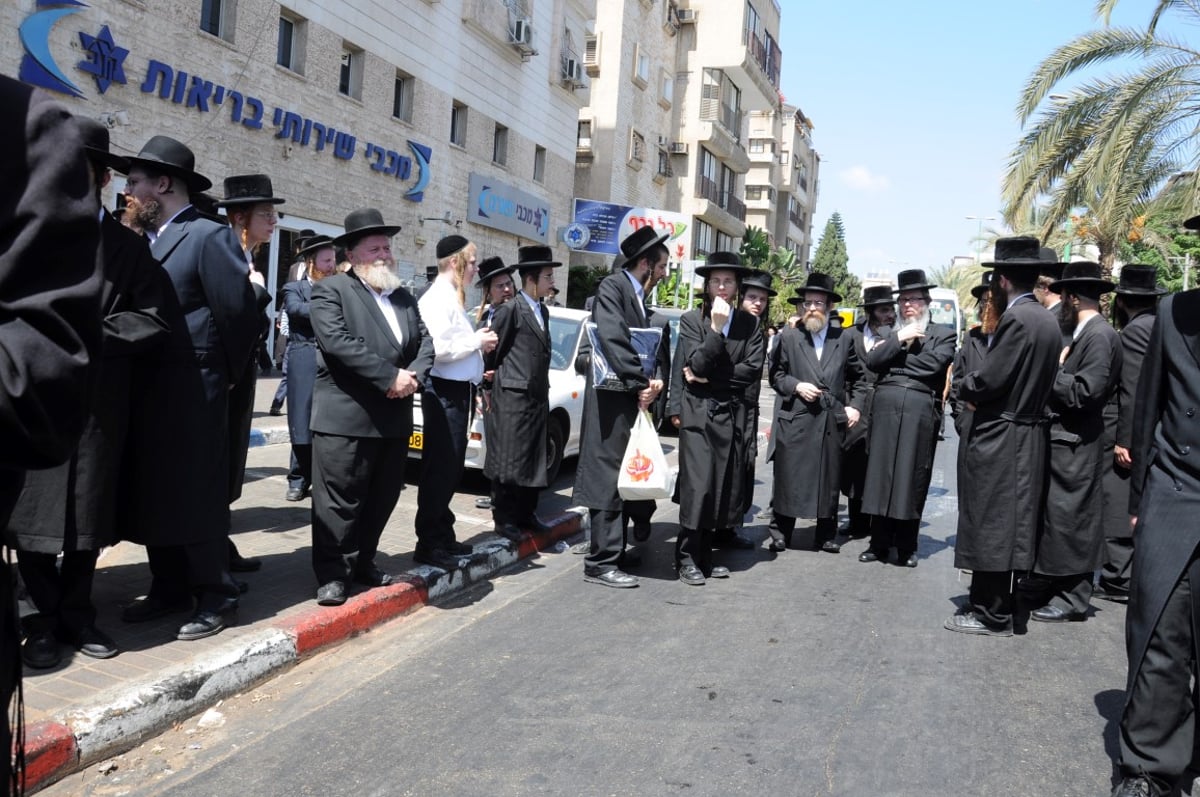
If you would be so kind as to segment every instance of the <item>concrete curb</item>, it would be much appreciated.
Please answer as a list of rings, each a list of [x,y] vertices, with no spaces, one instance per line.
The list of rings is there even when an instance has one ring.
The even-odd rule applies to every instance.
[[[341,607],[315,607],[206,652],[203,657],[168,668],[154,676],[96,694],[91,705],[76,707],[49,721],[26,726],[26,788],[30,793],[98,761],[122,753],[160,732],[291,667],[316,652],[345,641],[390,620],[445,599],[486,580],[507,567],[579,532],[587,519],[586,509],[574,508],[548,522],[547,528],[515,544],[502,538],[476,545],[477,559],[466,568],[449,571],[421,565],[401,576],[402,582],[354,595]]]
[[[267,445],[280,444],[286,444],[290,443],[290,434],[287,426],[279,427],[251,428],[249,435],[249,447],[259,447]]]

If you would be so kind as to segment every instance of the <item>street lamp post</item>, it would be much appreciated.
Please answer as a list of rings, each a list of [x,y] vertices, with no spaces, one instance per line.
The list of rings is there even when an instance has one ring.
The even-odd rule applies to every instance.
[[[969,215],[964,217],[968,220],[976,220],[978,224],[976,243],[977,243],[976,252],[976,264],[981,265],[983,247],[982,228],[985,221],[995,221],[997,217],[984,217]]]

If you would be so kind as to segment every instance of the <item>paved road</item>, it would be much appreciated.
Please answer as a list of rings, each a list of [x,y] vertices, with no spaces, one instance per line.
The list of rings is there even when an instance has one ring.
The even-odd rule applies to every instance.
[[[219,707],[223,725],[202,729],[196,719],[107,764],[92,768],[44,791],[49,795],[344,795],[688,794],[693,795],[1100,795],[1109,793],[1124,670],[1122,607],[1100,601],[1090,621],[1055,627],[1033,623],[1026,634],[1003,640],[951,634],[940,627],[966,589],[952,565],[956,505],[952,438],[940,446],[916,570],[856,561],[866,541],[851,541],[840,555],[789,551],[776,558],[764,549],[720,555],[734,576],[696,589],[674,580],[671,565],[674,507],[661,505],[637,590],[612,590],[582,582],[580,556],[545,554],[460,600],[376,630]],[[759,502],[769,497],[769,469],[760,466]],[[747,533],[765,536],[765,522],[755,519]]]

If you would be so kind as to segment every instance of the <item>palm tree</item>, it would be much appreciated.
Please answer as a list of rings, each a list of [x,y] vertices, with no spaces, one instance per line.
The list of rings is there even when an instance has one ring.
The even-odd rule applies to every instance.
[[[980,284],[983,273],[987,270],[982,265],[971,264],[953,264],[948,266],[932,268],[929,272],[929,279],[939,287],[954,290],[958,295],[960,308],[970,308],[974,302],[974,298],[971,294],[971,289]]]

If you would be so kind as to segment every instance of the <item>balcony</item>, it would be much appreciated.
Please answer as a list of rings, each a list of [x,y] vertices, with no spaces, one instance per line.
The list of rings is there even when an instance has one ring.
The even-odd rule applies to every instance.
[[[738,221],[744,223],[746,216],[746,206],[741,200],[734,196],[732,191],[722,190],[716,182],[702,175],[697,175],[696,196],[707,200],[720,209]]]

